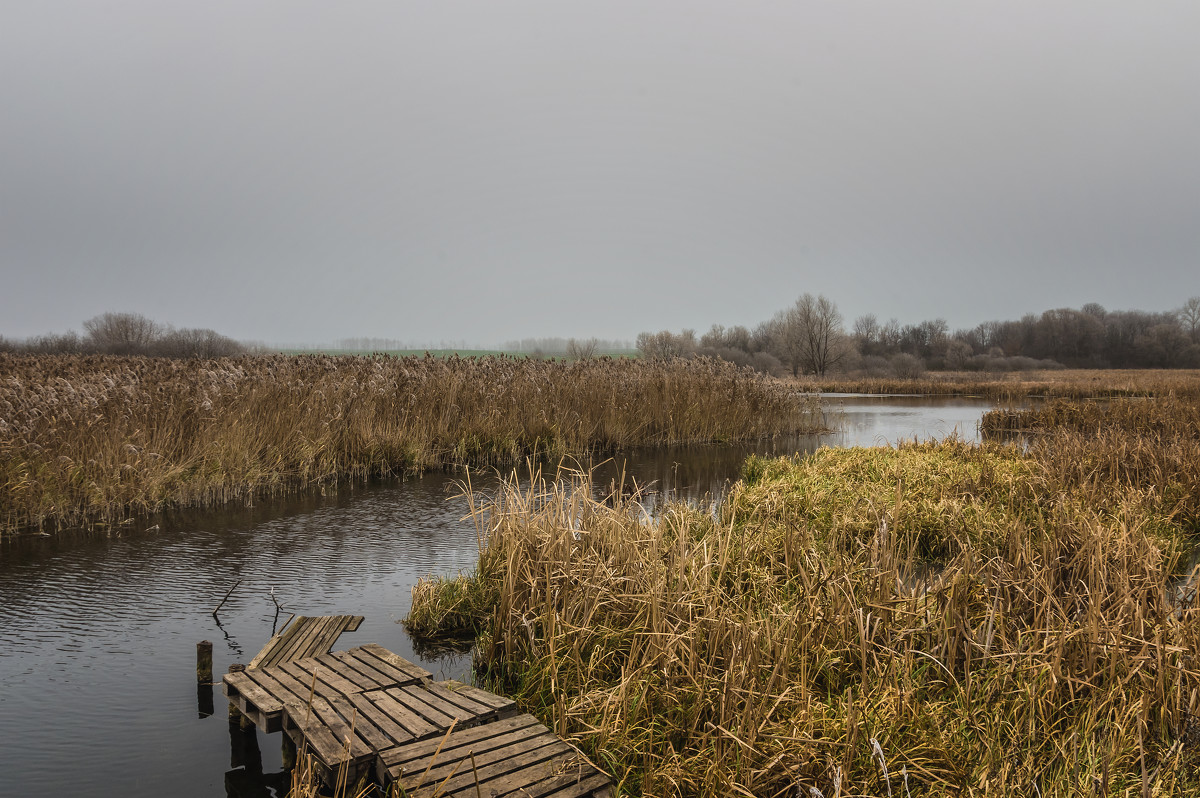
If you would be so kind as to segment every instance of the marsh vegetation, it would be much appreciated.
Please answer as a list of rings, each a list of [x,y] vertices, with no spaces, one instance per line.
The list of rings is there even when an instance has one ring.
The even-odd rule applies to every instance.
[[[525,458],[557,457],[645,445],[729,441],[819,429],[823,423],[817,400],[767,377],[713,360],[666,362],[596,359],[567,363],[498,357],[485,358],[273,356],[192,360],[98,356],[0,356],[0,531],[118,521],[134,513],[210,505],[355,480],[466,465],[513,464]]]
[[[1037,370],[987,374],[957,371],[925,372],[908,377],[857,375],[802,376],[797,382],[802,389],[812,392],[939,396],[977,396],[1003,402],[1011,402],[1034,398],[1061,398],[1078,400],[1119,397],[1170,396],[1182,398],[1200,397],[1200,370],[1121,370],[1067,369],[1063,370]]]
[[[573,484],[548,479],[517,483],[473,503],[483,543],[477,571],[466,577],[430,580],[414,592],[413,633],[438,634],[438,625],[479,629],[476,664],[482,677],[573,739],[631,795],[978,795],[1194,795],[1200,788],[1200,605],[1191,571],[1200,505],[1200,403],[1192,389],[1183,394],[1092,403],[1055,402],[1024,412],[999,412],[984,419],[987,433],[1023,431],[1020,444],[943,442],[874,449],[823,449],[808,457],[752,459],[717,514],[678,503],[651,517],[617,485],[600,500],[584,474]]]

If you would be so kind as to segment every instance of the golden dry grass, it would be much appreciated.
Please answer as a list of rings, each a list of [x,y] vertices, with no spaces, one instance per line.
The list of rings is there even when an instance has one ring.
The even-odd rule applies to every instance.
[[[795,381],[805,390],[822,392],[931,395],[972,395],[1008,401],[1032,397],[1089,398],[1121,396],[1171,395],[1181,397],[1200,397],[1200,370],[1097,370],[1075,369],[990,374],[977,372],[930,372],[918,379],[854,377],[831,375],[822,378],[802,377]]]
[[[1200,793],[1200,605],[1188,576],[1195,529],[1198,483],[1159,488],[1190,473],[1188,428],[1197,404],[1168,398],[1162,407],[1109,404],[1111,438],[1062,424],[1029,445],[910,444],[896,449],[823,450],[808,458],[754,461],[717,516],[676,504],[652,519],[619,491],[597,502],[586,485],[536,481],[475,505],[488,542],[473,579],[488,582],[500,595],[477,649],[478,666],[496,688],[507,691],[612,773],[626,795],[726,796],[893,795],[1186,796]],[[1147,431],[1141,422],[1163,412],[1175,419]]]
[[[322,485],[438,467],[516,462],[525,457],[557,456],[643,445],[736,440],[811,429],[823,423],[817,402],[778,382],[714,361],[661,363],[602,359],[569,363],[514,359],[283,356],[181,361],[147,358],[0,355],[0,531],[112,521],[169,507],[200,506]]]

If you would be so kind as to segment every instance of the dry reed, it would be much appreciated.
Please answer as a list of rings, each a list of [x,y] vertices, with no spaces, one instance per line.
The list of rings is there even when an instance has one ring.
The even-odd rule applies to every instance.
[[[473,505],[489,538],[473,580],[487,581],[500,595],[477,647],[477,664],[493,687],[507,691],[615,776],[621,794],[698,796],[895,795],[1185,796],[1200,792],[1200,609],[1194,589],[1182,589],[1191,544],[1174,497],[1151,489],[1160,472],[1070,468],[1048,448],[950,442],[871,450],[823,450],[805,459],[754,460],[717,516],[676,504],[652,518],[620,490],[596,502],[585,479],[574,485],[538,480]],[[1073,456],[1111,456],[1075,432]]]
[[[980,425],[982,434],[991,440],[1018,437],[1026,442],[1031,457],[1047,472],[1047,478],[1065,490],[1087,496],[1104,496],[1116,489],[1128,496],[1141,496],[1144,502],[1169,508],[1175,521],[1192,532],[1200,525],[1200,399],[1169,395],[1098,402],[1053,401],[1032,409],[1020,410],[996,409],[985,414]]]
[[[805,390],[819,392],[919,395],[964,395],[985,397],[1002,401],[1014,401],[1032,397],[1050,397],[1080,399],[1125,396],[1157,396],[1200,397],[1200,370],[1097,370],[1075,369],[986,374],[978,372],[931,372],[919,378],[905,379],[890,377],[858,377],[843,375],[831,375],[824,377],[803,377],[796,381]]]
[[[816,429],[823,423],[816,400],[770,379],[714,361],[660,363],[603,359],[566,363],[504,358],[362,357],[289,356],[180,361],[145,358],[0,355],[0,532],[118,520],[171,507],[202,506],[321,485],[438,467],[519,462],[523,457],[555,456],[654,444],[725,441]]]

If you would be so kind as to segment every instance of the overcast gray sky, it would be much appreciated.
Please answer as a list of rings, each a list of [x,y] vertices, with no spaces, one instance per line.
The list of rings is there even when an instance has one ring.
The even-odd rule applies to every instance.
[[[427,341],[458,339],[488,344],[525,336],[634,337],[640,330],[758,323],[806,291],[834,298],[848,320],[868,311],[908,323],[942,315],[955,327],[1096,300],[1110,308],[1171,309],[1200,288],[1200,2],[1067,1],[589,2],[297,2],[146,0],[9,0],[0,11],[0,335],[19,336],[66,330],[103,311],[135,311],[178,326],[211,327],[240,339],[319,342],[360,335]]]

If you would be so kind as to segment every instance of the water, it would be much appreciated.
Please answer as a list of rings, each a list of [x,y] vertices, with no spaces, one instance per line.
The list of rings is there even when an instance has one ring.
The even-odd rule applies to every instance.
[[[245,740],[231,739],[218,686],[213,715],[201,718],[204,694],[194,685],[195,644],[204,638],[214,642],[214,673],[223,674],[233,662],[248,662],[288,615],[361,614],[366,619],[358,631],[341,636],[339,648],[373,641],[427,667],[439,678],[470,678],[469,656],[415,651],[398,622],[409,610],[411,585],[422,575],[470,570],[478,554],[477,533],[458,491],[459,475],[430,474],[418,479],[215,512],[177,514],[146,530],[144,522],[105,533],[26,536],[0,543],[0,751],[0,796],[271,796],[280,785],[256,774],[280,770],[279,735],[255,735],[262,760],[242,768]],[[989,404],[982,400],[897,397],[830,396],[826,402],[839,424],[838,432],[740,447],[684,447],[637,452],[599,466],[596,479],[603,484],[621,474],[654,492],[697,501],[720,493],[737,475],[747,453],[782,454],[810,451],[821,445],[876,445],[951,434],[975,440],[977,420]],[[485,490],[495,485],[495,477],[481,474],[472,481]],[[216,619],[211,611],[240,579]]]

